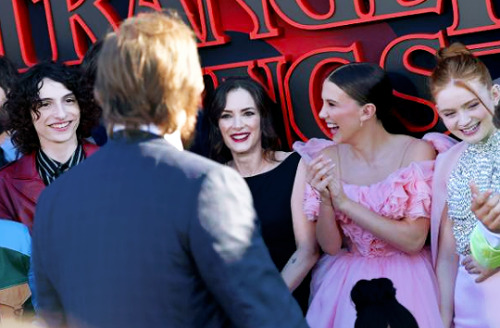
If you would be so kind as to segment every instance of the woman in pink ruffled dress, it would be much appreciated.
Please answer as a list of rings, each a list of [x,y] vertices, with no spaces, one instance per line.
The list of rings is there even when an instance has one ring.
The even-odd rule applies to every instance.
[[[391,117],[392,88],[386,73],[377,65],[366,63],[354,63],[339,67],[324,80],[322,92],[323,106],[318,116],[325,121],[334,142],[315,139],[304,145],[294,147],[303,157],[297,173],[296,184],[306,190],[304,214],[314,221],[317,241],[325,253],[316,265],[311,286],[311,303],[306,317],[310,327],[354,327],[356,312],[350,298],[351,288],[361,279],[388,277],[395,284],[397,300],[413,314],[421,328],[437,328],[441,326],[437,297],[437,285],[428,250],[423,247],[428,234],[431,200],[431,183],[435,150],[430,143],[407,136],[389,133],[386,127]],[[300,201],[298,195],[293,194],[292,202]]]

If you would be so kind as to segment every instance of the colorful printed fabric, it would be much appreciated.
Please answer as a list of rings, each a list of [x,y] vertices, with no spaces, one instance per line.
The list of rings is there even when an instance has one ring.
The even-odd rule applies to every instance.
[[[0,289],[4,289],[10,287],[25,283],[28,281],[28,273],[30,264],[31,238],[27,227],[21,223],[5,220],[0,220]]]

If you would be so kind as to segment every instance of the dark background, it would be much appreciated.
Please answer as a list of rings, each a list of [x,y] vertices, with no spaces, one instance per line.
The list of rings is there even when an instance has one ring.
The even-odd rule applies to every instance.
[[[355,41],[359,44],[364,60],[379,64],[384,49],[395,39],[412,34],[433,34],[443,31],[447,43],[458,41],[471,46],[493,42],[500,42],[500,22],[497,29],[454,36],[448,36],[446,29],[452,25],[454,14],[452,0],[443,1],[443,14],[422,14],[379,21],[313,31],[300,29],[285,22],[275,13],[271,13],[276,23],[281,29],[281,34],[275,37],[252,40],[249,35],[253,28],[253,24],[249,16],[236,0],[219,0],[217,11],[220,18],[222,32],[230,38],[226,44],[199,48],[201,60],[206,74],[206,94],[208,98],[221,77],[233,74],[240,75],[248,74],[245,63],[261,59],[285,56],[286,60],[285,70],[290,68],[294,62],[302,56],[316,49],[331,47],[350,47]],[[276,116],[280,133],[285,145],[290,145],[294,140],[315,137],[327,137],[316,117],[319,106],[320,81],[312,81],[314,88],[312,93],[307,92],[311,76],[304,76],[298,83],[286,85],[280,76],[273,84],[262,69],[250,68],[252,77],[256,78],[270,90],[275,89],[277,103]],[[396,113],[399,120],[394,124],[403,132],[419,136],[428,131],[444,131],[442,124],[435,121],[436,117],[425,83],[425,76],[420,76],[415,80],[415,74],[404,69],[386,67],[390,75],[396,90]],[[42,0],[34,4],[30,1],[24,1],[28,9],[37,61],[49,60],[53,57]],[[411,58],[414,65],[426,70],[431,70],[435,63],[433,54],[425,51],[416,51]],[[494,79],[500,77],[500,48],[497,53],[479,56],[488,67]],[[120,19],[126,18],[129,10],[129,1],[121,0],[103,1],[112,6]],[[329,0],[303,0],[310,8],[320,14],[328,12]],[[500,17],[500,0],[469,0],[475,3],[489,2],[492,6],[495,16]],[[217,77],[208,74],[214,70],[227,69],[228,65],[241,67],[237,69],[231,69]],[[60,58],[61,61],[77,64],[81,59],[77,54],[72,58]],[[49,0],[53,5],[66,6],[66,0]],[[112,26],[100,27],[101,32],[96,38],[102,38],[105,31],[110,31]],[[73,47],[73,41],[65,38],[60,46]],[[17,58],[16,63],[20,69],[25,69],[28,65]],[[196,1],[188,0],[192,9],[196,7]],[[325,66],[324,71],[334,68],[335,64]],[[204,141],[204,134],[201,133],[197,142]],[[338,5],[349,0],[335,0]],[[286,95],[291,99],[288,103],[283,101]],[[89,46],[93,42],[88,38],[86,42]],[[5,22],[0,22],[3,31]],[[168,7],[169,1],[163,1]],[[11,37],[4,34],[3,38]],[[404,95],[411,97],[398,97]]]

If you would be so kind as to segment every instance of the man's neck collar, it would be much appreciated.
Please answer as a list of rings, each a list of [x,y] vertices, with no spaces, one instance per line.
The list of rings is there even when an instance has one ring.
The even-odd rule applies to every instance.
[[[60,163],[64,163],[69,160],[74,153],[77,148],[79,144],[77,140],[75,140],[75,144],[68,144],[70,143],[64,144],[51,144],[50,147],[45,147],[41,146],[40,149],[45,155],[54,160]]]
[[[140,125],[135,129],[138,130],[163,137],[167,142],[179,150],[184,150],[183,146],[180,132],[181,131],[177,130],[170,134],[166,134],[162,133],[159,127],[153,124],[146,125]],[[114,124],[113,127],[113,131],[114,133],[125,130],[129,129],[125,125],[121,124]]]

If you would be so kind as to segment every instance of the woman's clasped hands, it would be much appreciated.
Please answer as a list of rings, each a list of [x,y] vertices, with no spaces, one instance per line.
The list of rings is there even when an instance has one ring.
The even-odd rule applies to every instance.
[[[339,169],[337,165],[334,161],[322,154],[306,164],[307,170],[306,180],[315,190],[319,192],[321,198],[321,202],[327,205],[333,205],[333,208],[340,209],[347,198],[344,193],[341,182]]]

